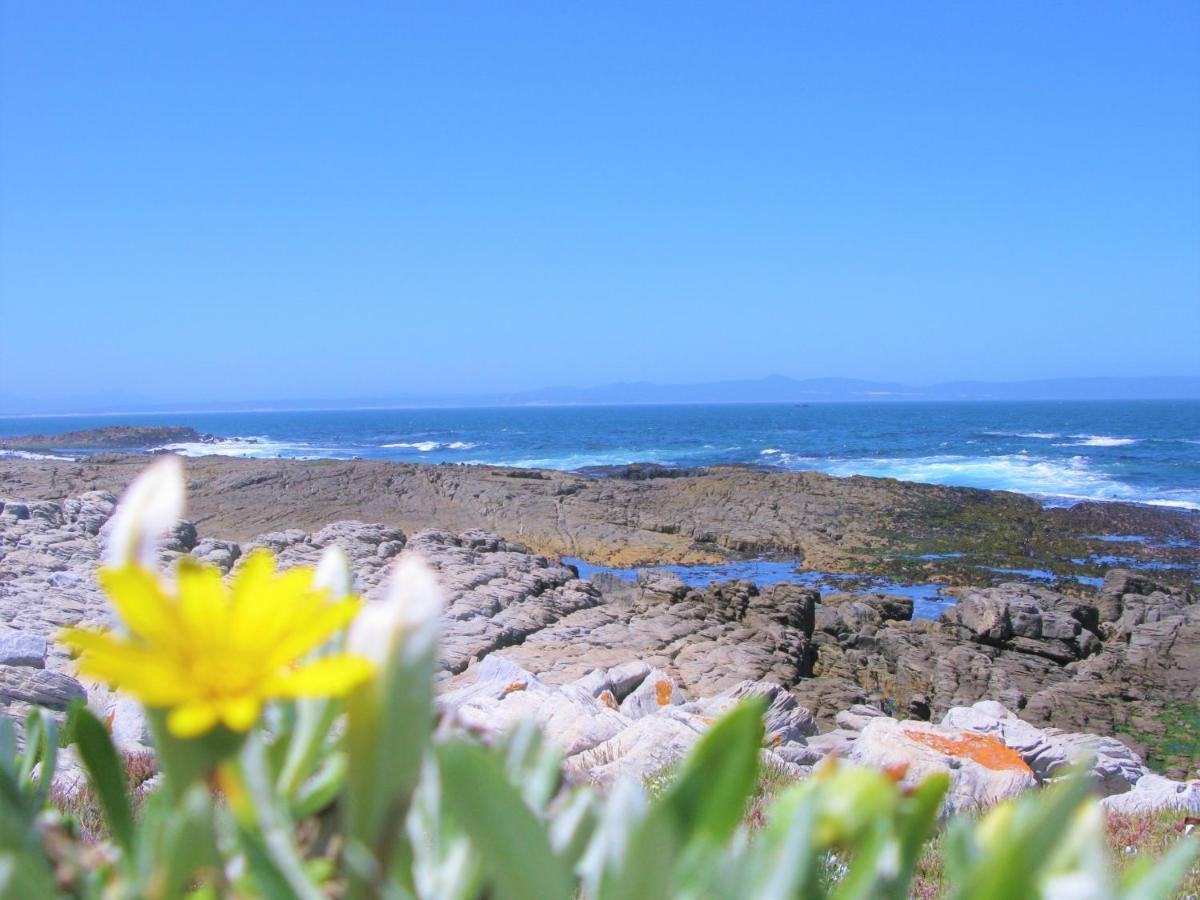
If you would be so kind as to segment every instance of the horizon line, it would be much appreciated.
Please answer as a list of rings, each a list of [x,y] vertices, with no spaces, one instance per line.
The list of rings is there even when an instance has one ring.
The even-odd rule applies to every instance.
[[[475,403],[447,404],[333,406],[269,406],[245,408],[218,408],[167,410],[117,410],[34,413],[11,413],[0,410],[0,419],[38,419],[131,416],[211,415],[216,414],[258,413],[340,412],[446,410],[478,410],[561,409],[587,407],[596,408],[708,406],[783,406],[802,407],[815,404],[830,405],[892,404],[901,403],[915,404],[1058,403],[1187,403],[1200,402],[1200,397],[1136,398],[1108,397],[1072,398],[1058,397],[1011,399],[986,397],[968,398],[909,398],[898,396],[891,398],[838,399],[832,400],[811,399],[802,402],[791,400],[598,401],[506,403],[482,404]]]

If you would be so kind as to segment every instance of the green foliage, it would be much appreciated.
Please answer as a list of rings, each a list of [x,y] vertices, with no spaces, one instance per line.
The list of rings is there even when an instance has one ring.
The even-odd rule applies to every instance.
[[[286,704],[222,752],[213,744],[182,764],[140,808],[131,799],[127,767],[101,722],[82,710],[75,717],[73,741],[107,825],[105,840],[90,847],[50,803],[49,789],[59,741],[49,716],[35,712],[27,722],[21,750],[10,723],[0,718],[0,896],[118,898],[231,897],[318,898],[327,896],[424,900],[715,898],[904,898],[934,890],[950,898],[1167,897],[1187,874],[1197,849],[1190,839],[1161,844],[1164,854],[1111,871],[1103,815],[1082,776],[1000,806],[978,819],[938,820],[949,779],[936,775],[907,790],[886,773],[832,764],[794,784],[761,766],[761,704],[743,703],[713,725],[688,756],[650,790],[625,781],[603,796],[590,787],[564,785],[560,756],[532,726],[519,727],[494,746],[435,730],[432,691],[434,644],[427,635],[401,635],[392,648],[377,681],[345,701],[307,700]]]
[[[590,788],[564,786],[559,756],[532,727],[521,727],[493,747],[460,737],[436,740],[426,731],[396,759],[417,761],[415,773],[389,781],[394,796],[378,798],[383,809],[404,811],[403,820],[384,821],[359,845],[346,840],[346,804],[356,777],[349,733],[309,728],[297,709],[281,715],[273,732],[260,726],[210,774],[223,799],[202,779],[179,790],[157,790],[135,817],[120,756],[95,716],[77,714],[76,745],[108,822],[109,838],[91,863],[66,824],[47,811],[57,740],[52,720],[40,712],[30,716],[20,752],[10,724],[0,718],[0,835],[0,895],[141,898],[248,895],[283,899],[346,895],[370,898],[671,898],[903,898],[932,889],[949,898],[1034,898],[1078,889],[1081,896],[1149,898],[1169,896],[1194,860],[1192,840],[1163,841],[1164,856],[1124,866],[1120,879],[1109,870],[1103,818],[1082,777],[997,807],[982,818],[951,821],[929,852],[948,779],[935,776],[906,791],[885,773],[833,765],[793,785],[760,768],[761,706],[746,702],[715,724],[650,797],[641,785],[621,784],[603,799]],[[412,677],[429,676],[426,657],[401,661]],[[371,758],[388,758],[389,746],[379,746]],[[317,750],[295,748],[298,741],[316,743]]]
[[[1154,716],[1161,728],[1161,733],[1149,733],[1129,725],[1117,729],[1127,734],[1146,748],[1146,764],[1152,769],[1162,774],[1173,772],[1186,775],[1200,766],[1200,709],[1192,705],[1180,704],[1167,704]]]

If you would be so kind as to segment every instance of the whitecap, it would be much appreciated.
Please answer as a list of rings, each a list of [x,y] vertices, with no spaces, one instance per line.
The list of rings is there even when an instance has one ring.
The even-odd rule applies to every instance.
[[[901,458],[805,459],[801,465],[788,467],[814,469],[839,477],[862,475],[916,482],[1012,491],[1041,498],[1046,501],[1068,501],[1065,505],[1082,501],[1120,501],[1189,509],[1200,509],[1200,491],[1142,489],[1122,482],[1092,467],[1087,457],[1077,455],[1065,460],[1022,454],[1006,454],[978,457],[947,455]]]
[[[182,442],[167,444],[154,448],[152,452],[171,452],[185,457],[220,456],[261,459],[284,458],[307,459],[330,458],[350,458],[351,453],[347,450],[314,447],[308,444],[276,441],[260,436],[222,438],[214,442]]]
[[[420,452],[430,452],[437,449],[442,446],[439,442],[433,441],[419,441],[417,442],[406,442],[390,443],[379,445],[383,448],[393,448],[414,449]]]
[[[1044,432],[1022,432],[1000,431],[988,431],[983,433],[990,436],[1015,437],[1048,440],[1052,440],[1061,437],[1060,433]]]
[[[1071,435],[1076,441],[1057,444],[1054,446],[1077,446],[1100,447],[1115,447],[1126,446],[1136,443],[1140,439],[1116,437],[1101,435],[1088,435]]]
[[[775,448],[767,448],[761,451],[760,455],[767,456],[772,456],[784,454],[782,450]]]
[[[455,441],[446,445],[446,449],[459,450],[473,449],[479,446],[477,442]]]
[[[1195,501],[1189,500],[1153,499],[1145,501],[1146,505],[1169,508],[1192,510],[1200,511],[1200,500]]]
[[[14,458],[34,460],[51,460],[76,461],[76,457],[64,455],[59,455],[19,450],[6,450],[0,450],[0,458]]]

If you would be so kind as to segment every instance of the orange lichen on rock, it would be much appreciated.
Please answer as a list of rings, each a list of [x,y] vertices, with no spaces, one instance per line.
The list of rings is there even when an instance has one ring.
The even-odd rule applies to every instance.
[[[606,689],[601,692],[598,696],[597,699],[606,706],[614,710],[619,710],[619,706],[612,692]]]
[[[656,698],[658,706],[665,706],[670,704],[673,692],[673,687],[671,682],[665,679],[659,679],[655,685]]]
[[[506,696],[512,693],[525,690],[527,686],[525,682],[521,681],[514,681],[506,686],[504,690],[504,695]]]
[[[961,732],[958,737],[954,737],[915,730],[905,730],[905,735],[914,741],[925,746],[953,757],[969,759],[989,769],[999,771],[1018,770],[1033,774],[1029,767],[1022,759],[1018,753],[993,736]]]

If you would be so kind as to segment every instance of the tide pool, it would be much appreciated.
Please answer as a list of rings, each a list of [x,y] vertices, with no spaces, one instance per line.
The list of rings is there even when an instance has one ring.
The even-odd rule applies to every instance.
[[[859,575],[800,570],[795,562],[762,560],[737,561],[714,565],[694,566],[671,565],[625,568],[594,565],[576,558],[566,557],[561,561],[576,568],[580,577],[586,580],[598,573],[609,573],[631,581],[636,580],[639,571],[673,573],[689,586],[702,588],[714,582],[734,580],[750,580],[760,587],[780,583],[791,583],[817,588],[822,594],[846,592],[856,594],[880,592],[905,596],[913,600],[915,618],[936,619],[955,603],[955,599],[942,593],[940,586],[931,584],[904,584],[882,578]]]

